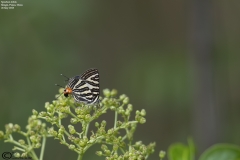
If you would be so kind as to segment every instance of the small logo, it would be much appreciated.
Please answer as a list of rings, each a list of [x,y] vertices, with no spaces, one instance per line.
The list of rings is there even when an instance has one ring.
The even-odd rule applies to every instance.
[[[12,153],[10,152],[3,152],[2,154],[2,158],[6,160],[8,160],[12,158]]]

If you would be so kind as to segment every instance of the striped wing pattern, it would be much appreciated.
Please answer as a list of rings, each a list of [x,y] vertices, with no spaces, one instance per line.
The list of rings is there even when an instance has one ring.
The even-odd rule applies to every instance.
[[[76,102],[83,102],[87,104],[93,104],[97,102],[99,98],[99,73],[97,69],[90,69],[86,71],[80,76],[76,76],[72,78],[70,78],[67,86],[72,89],[72,94]]]

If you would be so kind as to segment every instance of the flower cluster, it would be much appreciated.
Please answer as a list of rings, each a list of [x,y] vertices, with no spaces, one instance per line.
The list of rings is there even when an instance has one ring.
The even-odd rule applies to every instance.
[[[46,111],[38,112],[33,109],[33,115],[29,118],[26,132],[21,131],[20,125],[14,124],[16,125],[10,124],[6,125],[6,132],[0,131],[0,139],[5,139],[5,142],[9,142],[15,145],[14,150],[21,151],[21,154],[17,152],[15,154],[16,157],[23,157],[30,156],[34,159],[38,160],[38,159],[42,160],[43,156],[46,139],[48,137],[52,137],[60,141],[60,143],[66,146],[71,150],[78,154],[78,160],[81,160],[85,152],[93,145],[97,143],[102,144],[101,149],[95,153],[99,156],[105,156],[107,160],[118,159],[116,160],[133,159],[147,159],[149,155],[154,152],[155,143],[152,143],[146,146],[140,141],[133,144],[133,136],[137,126],[137,124],[142,124],[146,122],[145,116],[146,112],[144,109],[136,112],[134,121],[130,119],[133,108],[132,104],[129,103],[129,99],[124,93],[117,98],[117,90],[111,90],[107,89],[103,90],[104,97],[100,99],[99,103],[95,105],[89,105],[77,103],[71,98],[66,98],[60,94],[64,91],[60,88],[58,98],[51,103],[47,102],[45,105]],[[98,118],[102,115],[107,113],[107,111],[113,111],[115,116],[113,120],[115,125],[111,126],[107,126],[107,122],[104,120],[98,123]],[[26,140],[21,139],[17,141],[13,139],[12,132],[16,132],[24,136]],[[89,132],[89,125],[94,122],[96,129],[93,131]],[[34,150],[35,149],[41,147],[40,157],[37,157]],[[42,119],[48,122],[50,127],[46,129],[46,124],[42,123]],[[63,121],[68,123],[67,127],[63,125]]]
[[[0,131],[0,139],[5,139],[5,142],[13,143],[15,145],[13,149],[14,151],[18,151],[16,152],[14,152],[14,156],[18,158],[19,157],[25,158],[30,157],[33,159],[39,159],[34,151],[34,149],[40,148],[42,143],[46,143],[45,142],[47,135],[47,133],[46,124],[37,119],[38,118],[34,115],[32,115],[28,120],[28,124],[26,127],[27,131],[26,132],[22,131],[20,126],[18,124],[14,124],[14,125],[11,123],[5,125],[5,135],[3,131]],[[24,139],[15,140],[13,137],[13,133],[18,133],[24,137],[25,137],[25,141]],[[43,154],[42,153],[40,159],[44,158],[43,157]],[[21,154],[19,153],[20,151],[21,153]]]

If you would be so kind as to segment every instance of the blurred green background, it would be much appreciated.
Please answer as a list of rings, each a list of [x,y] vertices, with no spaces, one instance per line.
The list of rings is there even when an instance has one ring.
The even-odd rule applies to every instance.
[[[19,0],[24,6],[18,7],[13,10],[0,10],[0,130],[4,130],[4,125],[10,122],[20,124],[23,129],[33,108],[39,111],[45,110],[44,106],[45,102],[54,100],[54,96],[59,90],[54,84],[64,85],[64,78],[60,76],[60,72],[70,77],[80,74],[90,67],[98,68],[100,72],[101,89],[108,88],[116,88],[120,94],[124,93],[128,95],[135,110],[145,108],[147,112],[147,123],[138,127],[136,131],[135,140],[142,140],[145,144],[155,141],[157,145],[155,153],[149,159],[157,159],[159,150],[165,150],[174,142],[185,142],[189,136],[193,137],[198,149],[198,153],[202,153],[205,149],[215,143],[227,143],[240,144],[240,109],[239,105],[240,85],[240,46],[240,4],[239,0],[227,1],[222,0],[216,1],[203,1],[199,0],[187,1],[142,1],[33,1]],[[67,149],[56,140],[47,140],[45,159],[76,159],[77,155]],[[84,159],[96,159],[95,150],[101,148],[97,146],[88,151]],[[0,153],[11,151],[12,145],[0,142]],[[114,115],[108,114],[107,121],[111,124]]]

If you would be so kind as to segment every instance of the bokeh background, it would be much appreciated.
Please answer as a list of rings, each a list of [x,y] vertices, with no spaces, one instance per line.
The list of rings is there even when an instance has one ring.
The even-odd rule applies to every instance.
[[[187,143],[187,138],[192,137],[198,149],[198,155],[211,145],[217,143],[227,143],[240,144],[240,108],[239,104],[240,84],[240,28],[240,4],[238,0],[227,1],[223,0],[213,1],[209,0],[175,1],[171,0],[147,1],[47,1],[27,1],[19,0],[24,6],[18,7],[13,10],[0,10],[0,130],[4,130],[4,125],[10,122],[20,124],[23,128],[27,123],[27,119],[33,108],[39,111],[45,110],[44,103],[53,100],[58,88],[54,86],[55,82],[64,86],[64,78],[60,76],[60,72],[70,77],[79,74],[92,67],[98,68],[100,72],[101,84],[101,89],[108,88],[116,88],[120,94],[124,93],[128,95],[135,110],[145,108],[147,112],[147,123],[138,127],[136,131],[135,140],[141,140],[146,144],[155,141],[157,144],[155,153],[149,159],[157,159],[159,150],[166,150],[173,142],[180,142]],[[59,144],[57,140],[48,139],[47,142],[45,159],[75,159],[78,155]],[[102,159],[93,154],[100,146],[96,146],[87,152],[85,159]],[[11,151],[12,145],[5,144],[0,140],[0,152]],[[107,121],[112,121],[110,113]]]

